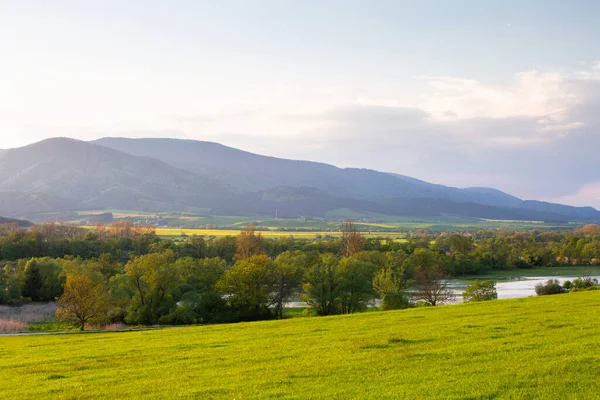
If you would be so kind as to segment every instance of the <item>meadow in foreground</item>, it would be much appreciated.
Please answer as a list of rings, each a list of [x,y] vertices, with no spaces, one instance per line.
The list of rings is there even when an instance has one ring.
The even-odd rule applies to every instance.
[[[600,363],[600,329],[597,323],[600,313],[600,291],[551,296],[330,317],[179,328],[125,333],[96,333],[0,338],[0,398],[236,398],[447,398],[451,399],[516,398],[596,398],[600,388],[597,373]]]

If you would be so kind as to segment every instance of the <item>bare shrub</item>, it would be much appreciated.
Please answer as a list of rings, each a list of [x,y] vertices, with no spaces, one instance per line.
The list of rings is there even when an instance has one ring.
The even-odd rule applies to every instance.
[[[25,323],[36,322],[45,322],[54,321],[54,317],[57,307],[56,303],[50,302],[51,303],[39,304],[28,304],[18,307],[0,306],[0,320],[11,320]]]
[[[87,328],[90,330],[114,331],[124,330],[127,326],[125,324],[121,323],[112,323],[114,324],[102,325],[91,325]]]
[[[26,330],[28,325],[24,322],[19,321],[11,320],[0,319],[0,332],[21,332]]]

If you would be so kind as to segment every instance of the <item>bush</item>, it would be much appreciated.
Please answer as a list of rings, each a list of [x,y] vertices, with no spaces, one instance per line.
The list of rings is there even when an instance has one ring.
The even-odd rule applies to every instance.
[[[530,269],[534,268],[534,265],[526,261],[519,259],[514,262],[514,266],[519,269]]]
[[[535,291],[538,296],[545,295],[550,295],[563,293],[566,291],[557,279],[549,279],[545,284],[540,283],[535,286]]]
[[[417,300],[419,301],[415,302],[415,307],[419,308],[424,307],[432,307],[432,304],[430,302],[423,300]]]
[[[390,292],[385,297],[381,305],[381,310],[387,310],[404,309],[409,307],[410,305],[408,297],[404,293]]]
[[[475,280],[472,284],[468,286],[462,296],[464,302],[477,302],[484,301],[493,300],[497,299],[497,295],[496,286],[495,282],[488,280],[481,282],[479,280]]]
[[[572,287],[572,282],[568,280],[566,280],[563,284],[563,288],[566,290],[570,290]]]
[[[598,281],[596,278],[586,277],[579,277],[574,280],[573,281],[571,287],[571,291],[575,292],[579,291],[590,290],[594,290],[593,288],[598,286]]]

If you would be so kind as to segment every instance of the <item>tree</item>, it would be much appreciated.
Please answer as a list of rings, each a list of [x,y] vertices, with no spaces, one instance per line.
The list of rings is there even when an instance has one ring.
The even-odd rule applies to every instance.
[[[341,229],[342,233],[341,244],[341,248],[342,256],[346,257],[350,257],[359,252],[363,249],[364,243],[364,239],[358,231],[357,232],[356,226],[352,221],[348,220],[342,224]]]
[[[340,303],[339,299],[342,280],[343,279],[340,272],[337,258],[333,254],[329,253],[320,255],[317,261],[312,264],[306,272],[305,277],[305,282],[303,286],[304,293],[303,297],[304,301],[317,311],[317,315],[331,315],[340,313]]]
[[[256,255],[264,254],[263,240],[260,232],[256,233],[256,227],[254,224],[250,224],[236,237],[236,249],[235,258],[238,260],[244,260]]]
[[[429,303],[433,306],[447,302],[453,299],[454,295],[449,285],[450,282],[444,270],[444,262],[440,255],[435,253],[428,249],[418,248],[414,252],[405,262],[414,271],[415,277],[415,287],[412,294],[415,299],[424,301]]]
[[[299,251],[292,252],[286,251],[278,256],[274,262],[277,290],[275,300],[276,318],[283,318],[283,306],[286,300],[292,295],[294,291],[300,284],[305,266],[307,262],[307,256]]]
[[[344,258],[338,263],[339,273],[341,278],[339,286],[339,303],[342,314],[351,314],[362,310],[366,308],[370,300],[374,299],[376,295],[373,285],[373,276],[376,266],[372,264],[359,261],[353,258]]]
[[[498,298],[495,283],[494,281],[488,280],[481,282],[479,280],[475,280],[472,284],[468,286],[462,296],[464,302],[479,302],[483,301],[494,300]]]
[[[23,283],[22,293],[24,297],[29,298],[34,301],[41,301],[40,294],[41,288],[43,284],[39,266],[36,260],[30,260],[27,264],[25,268],[25,275]]]
[[[400,309],[407,308],[409,304],[408,298],[405,294],[406,284],[405,276],[404,274],[405,270],[401,269],[397,269],[392,266],[387,265],[376,273],[373,278],[373,287],[377,292],[382,300],[381,309],[385,310]]]
[[[170,250],[160,253],[153,253],[133,259],[124,267],[130,289],[134,292],[130,307],[130,312],[127,318],[127,322],[132,323],[152,324],[158,322],[159,318],[170,313],[177,303],[173,297],[173,291],[180,282],[180,274],[174,262],[175,254]]]
[[[56,312],[56,319],[62,321],[70,321],[77,325],[83,332],[87,323],[100,323],[105,321],[109,306],[108,299],[105,288],[100,282],[94,282],[88,275],[76,275],[67,277],[64,289],[64,293],[58,301],[59,307]]]
[[[29,298],[34,301],[53,301],[62,295],[63,291],[64,276],[62,268],[57,261],[48,257],[42,258],[32,258],[24,264],[23,296]]]
[[[267,315],[269,312],[267,308],[274,304],[273,287],[276,282],[276,277],[273,262],[265,255],[255,255],[246,259],[238,261],[231,270],[227,271],[216,284],[217,289],[221,291],[224,295],[229,296],[229,303],[233,308],[238,310],[243,314],[243,318],[249,318],[253,319],[258,317]]]

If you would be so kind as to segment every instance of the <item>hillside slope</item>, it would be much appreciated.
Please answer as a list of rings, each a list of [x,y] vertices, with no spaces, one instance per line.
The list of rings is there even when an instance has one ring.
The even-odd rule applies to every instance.
[[[343,169],[324,163],[283,159],[255,154],[211,142],[173,139],[147,139],[103,138],[94,142],[132,155],[151,157],[179,168],[205,176],[209,176],[232,188],[236,188],[241,192],[259,192],[280,187],[313,188],[330,197],[390,203],[402,199],[414,199],[412,203],[426,199],[425,204],[441,204],[446,199],[448,204],[461,203],[518,209],[502,213],[494,212],[476,213],[478,217],[495,218],[490,215],[504,214],[501,218],[511,218],[510,214],[525,215],[525,219],[582,220],[600,220],[600,212],[590,207],[573,207],[535,201],[525,201],[495,189],[478,187],[461,189],[429,183],[403,175],[380,172],[368,169],[348,168]],[[453,214],[453,210],[431,205],[428,215]],[[411,200],[401,200],[402,215],[422,215],[423,212],[411,212],[407,205]],[[314,212],[310,215],[319,215]]]
[[[171,139],[144,139],[104,138],[93,142],[131,155],[151,157],[165,162],[171,165],[203,175],[213,176],[230,185],[249,191],[257,191],[281,186],[298,187],[313,187],[333,196],[360,199],[403,198],[444,198],[449,200],[462,202],[466,201],[499,206],[517,206],[520,200],[514,197],[490,188],[488,193],[478,189],[467,190],[432,184],[402,175],[386,173],[368,169],[352,168],[339,168],[329,164],[305,161],[283,159],[255,154],[211,142]],[[494,196],[489,194],[494,190]]]
[[[8,398],[200,398],[379,399],[383,398],[464,399],[506,398],[511,399],[596,399],[600,388],[597,372],[598,348],[600,344],[600,291],[530,298],[331,317],[300,318],[278,321],[205,326],[122,333],[94,333],[1,338],[0,343],[3,378],[0,382],[0,392]]]
[[[5,212],[7,206],[15,209],[9,210],[9,215],[14,215],[16,211],[25,212],[44,212],[80,209],[117,207],[127,209],[153,210],[176,209],[188,206],[215,204],[218,198],[227,197],[228,191],[213,181],[147,157],[136,157],[101,146],[71,139],[57,138],[45,140],[29,146],[3,151],[0,156],[0,211]],[[41,197],[50,198],[24,208],[21,200],[24,196],[34,197],[28,204]],[[4,196],[5,207],[1,207]]]
[[[340,215],[338,210],[347,210],[353,215],[377,215],[422,217],[456,216],[494,219],[560,221],[600,221],[600,212],[590,208],[578,208],[547,203],[523,201],[494,189],[484,188],[460,189],[431,184],[404,176],[363,169],[342,169],[325,164],[264,157],[212,143],[169,140],[139,140],[107,139],[92,143],[63,138],[54,138],[23,147],[0,152],[0,216],[35,219],[46,219],[64,212],[103,209],[131,210],[151,212],[166,212],[170,211],[243,216],[272,216],[277,212],[280,217],[295,218],[299,216],[325,217],[329,215]],[[132,154],[97,144],[126,143]]]

